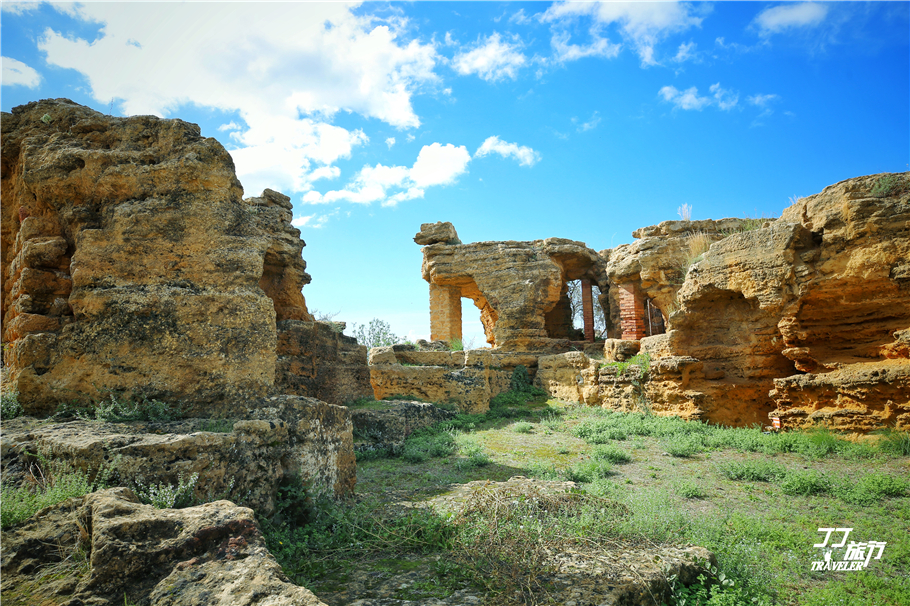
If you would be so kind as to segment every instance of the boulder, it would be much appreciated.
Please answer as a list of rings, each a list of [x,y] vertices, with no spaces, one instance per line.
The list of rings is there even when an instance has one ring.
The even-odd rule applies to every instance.
[[[251,606],[264,603],[275,606],[325,606],[308,590],[290,583],[267,548],[252,510],[224,500],[184,509],[158,509],[141,503],[128,488],[115,488],[75,498],[43,510],[20,526],[5,532],[2,565],[4,603],[53,603],[68,606],[117,606],[126,602],[156,606],[186,606],[202,604],[225,606]],[[74,559],[87,558],[87,570],[59,565],[66,556]],[[56,572],[44,579],[40,572],[57,564]]]
[[[414,242],[420,245],[443,244],[460,244],[461,242],[452,223],[448,222],[438,222],[434,223],[427,223],[421,224],[421,229],[414,237]]]

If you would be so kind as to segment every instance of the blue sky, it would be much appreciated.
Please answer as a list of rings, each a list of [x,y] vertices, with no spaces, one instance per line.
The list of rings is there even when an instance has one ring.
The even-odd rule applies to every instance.
[[[61,96],[114,115],[152,114],[195,122],[231,152],[247,197],[270,187],[291,195],[312,283],[303,290],[309,307],[349,323],[384,318],[398,335],[419,338],[429,334],[428,287],[420,275],[421,249],[411,240],[422,222],[452,221],[464,242],[562,237],[582,241],[597,251],[631,241],[631,230],[678,217],[678,207],[689,203],[694,219],[778,215],[793,196],[810,195],[840,180],[870,173],[907,171],[910,156],[910,2],[834,3],[546,3],[540,2],[292,3],[22,3],[2,2],[2,111],[33,100]],[[478,312],[464,300],[464,335],[484,345]]]

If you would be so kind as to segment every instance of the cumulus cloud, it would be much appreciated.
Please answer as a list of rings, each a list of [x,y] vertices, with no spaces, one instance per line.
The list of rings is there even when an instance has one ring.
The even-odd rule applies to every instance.
[[[307,204],[325,204],[343,201],[358,204],[370,204],[378,201],[384,206],[393,206],[404,201],[423,198],[428,188],[451,185],[466,172],[472,157],[465,147],[448,144],[433,143],[422,147],[412,167],[403,166],[365,165],[344,188],[323,193],[309,191],[301,198]],[[493,153],[516,159],[521,166],[530,166],[539,161],[540,155],[529,147],[503,141],[495,136],[486,139],[473,157],[480,158]]]
[[[488,137],[474,154],[475,158],[483,157],[490,154],[495,153],[506,158],[511,157],[515,159],[523,166],[532,166],[540,160],[540,154],[531,148],[526,146],[520,146],[516,143],[509,143],[502,140],[495,136]]]
[[[816,27],[825,21],[829,10],[826,5],[814,2],[802,2],[804,3],[779,5],[763,10],[755,19],[753,23],[759,28],[761,34],[766,36],[794,29]]]
[[[527,59],[521,51],[521,44],[517,42],[504,42],[498,32],[494,32],[482,42],[478,42],[472,50],[456,54],[453,60],[453,67],[461,75],[476,74],[483,79],[489,81],[496,81],[505,78],[516,79],[519,69],[527,63]]]
[[[541,17],[542,21],[551,23],[558,29],[573,21],[584,18],[591,20],[591,34],[596,44],[601,38],[598,33],[608,25],[615,24],[624,40],[633,47],[640,57],[643,66],[653,65],[657,63],[655,56],[655,46],[669,35],[700,26],[703,19],[696,15],[696,9],[691,4],[672,2],[643,2],[639,3],[599,2],[565,2],[552,5]],[[553,36],[565,35],[564,31],[558,31]]]
[[[227,131],[240,130],[242,127],[232,120],[230,123],[223,124],[218,127],[218,130],[223,132]]]
[[[29,88],[35,88],[40,84],[41,76],[36,70],[24,63],[15,59],[3,56],[2,59],[2,85],[20,85]]]
[[[471,157],[464,146],[455,146],[449,143],[443,146],[438,143],[433,144],[422,148],[415,163],[410,171],[409,178],[419,187],[425,187],[435,185],[451,184],[458,176],[464,172]]]
[[[246,126],[232,135],[239,148],[230,150],[244,186],[255,193],[266,187],[304,192],[310,190],[314,171],[350,155],[351,149],[369,140],[363,132],[334,126],[329,122],[337,111],[351,111],[405,129],[421,125],[410,100],[420,91],[440,82],[434,70],[439,58],[433,45],[405,39],[406,23],[398,16],[383,20],[373,16],[352,14],[351,5],[336,3],[225,3],[216,6],[208,3],[87,3],[54,6],[78,19],[103,26],[94,40],[47,28],[38,42],[50,65],[77,70],[86,77],[92,96],[101,102],[116,98],[125,114],[154,114],[168,117],[186,103],[237,113]]]
[[[738,94],[723,88],[719,82],[709,87],[710,96],[699,96],[697,87],[691,87],[685,90],[681,91],[670,85],[662,87],[658,93],[663,100],[672,104],[675,109],[690,110],[701,110],[706,107],[715,106],[723,110],[729,110],[736,106],[739,98]]]
[[[385,142],[389,149],[390,149],[395,145],[396,141],[395,137],[390,137],[386,138]]]
[[[381,164],[364,166],[352,181],[342,190],[329,191],[324,194],[314,191],[308,192],[303,198],[304,202],[312,204],[332,203],[340,201],[362,204],[381,202],[383,206],[393,206],[405,200],[424,198],[425,188],[454,183],[460,175],[464,173],[471,158],[465,146],[444,145],[434,143],[422,148],[413,166],[409,168],[405,166],[385,166]]]

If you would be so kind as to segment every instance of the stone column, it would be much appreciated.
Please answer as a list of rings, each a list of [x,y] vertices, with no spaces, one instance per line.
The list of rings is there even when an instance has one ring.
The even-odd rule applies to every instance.
[[[462,340],[462,322],[461,293],[459,288],[455,287],[441,286],[430,282],[430,310],[431,340],[441,340],[449,342],[455,339]]]
[[[595,338],[592,287],[590,280],[581,279],[581,290],[583,311],[584,333],[586,342],[594,342]]]
[[[622,335],[622,340],[637,340],[646,336],[646,315],[644,307],[644,297],[635,283],[627,283],[619,286],[619,295]]]

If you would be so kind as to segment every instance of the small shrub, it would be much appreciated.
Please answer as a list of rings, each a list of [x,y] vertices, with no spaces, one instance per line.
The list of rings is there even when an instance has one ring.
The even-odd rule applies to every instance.
[[[686,203],[678,207],[677,213],[680,217],[682,221],[691,221],[692,206]]]
[[[136,399],[120,396],[108,390],[106,396],[95,404],[83,405],[72,403],[59,404],[54,416],[58,418],[74,416],[86,420],[116,423],[120,422],[141,421],[164,422],[171,421],[177,418],[177,414],[167,403],[141,395]]]
[[[453,338],[453,339],[449,341],[449,347],[451,351],[464,351],[464,344],[462,339],[457,338]]]
[[[597,447],[592,451],[592,456],[594,459],[605,460],[615,464],[619,464],[628,463],[632,461],[631,455],[624,451],[612,445],[602,445]]]
[[[690,435],[680,435],[668,440],[663,440],[662,445],[666,453],[674,457],[685,458],[702,451],[702,442],[696,436]]]
[[[871,190],[871,197],[882,198],[890,196],[898,190],[900,183],[899,178],[895,175],[887,175],[878,179]]]
[[[878,444],[878,447],[881,452],[898,457],[910,457],[910,431],[898,431],[891,429],[882,432],[884,436]]]
[[[369,349],[374,347],[389,346],[399,343],[403,340],[392,332],[390,324],[374,317],[367,325],[352,324],[352,336],[357,340],[360,345],[364,345]]]
[[[177,485],[163,483],[146,485],[143,479],[139,478],[133,481],[133,489],[137,497],[144,503],[152,505],[159,509],[183,508],[194,504],[194,491],[199,478],[198,472],[192,474],[185,479],[182,473],[178,475]]]
[[[29,465],[29,478],[31,486],[15,487],[3,486],[0,490],[0,528],[5,529],[18,524],[32,516],[40,510],[74,497],[79,497],[106,487],[117,461],[112,462],[110,466],[99,469],[92,480],[92,473],[76,469],[71,463],[61,460],[48,460],[39,451],[36,462]]]
[[[565,471],[565,476],[567,480],[576,482],[589,483],[599,479],[603,479],[615,474],[612,464],[604,460],[590,460],[577,463]]]
[[[434,435],[429,435],[423,434],[410,437],[403,446],[401,456],[407,461],[413,463],[418,463],[423,462],[432,458],[449,456],[455,452],[457,446],[453,435],[449,432],[441,432]]]
[[[21,415],[23,411],[21,404],[18,401],[18,391],[5,389],[0,397],[0,418],[5,419],[12,419]]]
[[[678,495],[688,499],[702,499],[707,495],[699,485],[692,481],[688,480],[680,480],[673,486]]]
[[[857,481],[850,480],[838,486],[835,490],[838,497],[848,503],[863,506],[868,506],[876,504],[887,498],[904,496],[910,486],[910,481],[895,477],[879,472],[874,472],[862,477]]]
[[[721,463],[717,466],[717,470],[728,479],[735,480],[758,481],[769,482],[786,476],[786,469],[782,466],[772,461],[762,460],[756,460],[754,461],[726,461]]]
[[[511,427],[512,431],[519,433],[527,434],[532,432],[533,426],[530,422],[521,421],[520,422],[514,423]]]
[[[813,470],[804,471],[792,470],[786,473],[781,482],[780,487],[784,493],[793,496],[806,496],[825,493],[829,490],[830,484],[829,480],[821,474]]]
[[[227,419],[208,419],[201,422],[199,431],[215,433],[231,433],[233,430],[234,421]]]
[[[458,452],[463,455],[466,459],[459,459],[456,464],[461,468],[473,468],[486,466],[492,463],[490,457],[485,453],[483,448],[480,444],[473,440],[460,436],[455,439],[458,445]]]

